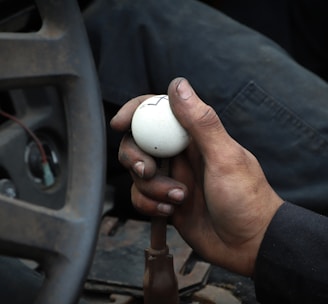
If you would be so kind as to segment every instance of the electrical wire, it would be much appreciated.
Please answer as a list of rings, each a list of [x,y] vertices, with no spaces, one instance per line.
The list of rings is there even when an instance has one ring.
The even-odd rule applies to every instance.
[[[16,117],[0,109],[0,115],[13,121],[22,127],[31,137],[35,142],[40,152],[42,161],[43,164],[48,163],[47,157],[45,151],[41,142],[34,132],[29,128],[20,120]]]
[[[55,182],[55,178],[48,161],[46,153],[42,144],[40,140],[34,132],[29,128],[20,120],[16,117],[0,109],[0,114],[4,117],[13,121],[19,125],[29,134],[36,144],[39,150],[41,157],[41,161],[43,173],[43,181],[45,186],[52,186]]]

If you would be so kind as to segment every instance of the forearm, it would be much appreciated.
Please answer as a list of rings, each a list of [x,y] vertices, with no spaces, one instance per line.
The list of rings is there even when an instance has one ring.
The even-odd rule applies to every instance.
[[[262,243],[260,249],[257,259],[254,277],[257,296],[260,303],[277,303],[281,304],[288,303],[328,303],[328,240],[327,236],[328,228],[328,218],[291,204],[285,203],[280,207],[269,226]]]

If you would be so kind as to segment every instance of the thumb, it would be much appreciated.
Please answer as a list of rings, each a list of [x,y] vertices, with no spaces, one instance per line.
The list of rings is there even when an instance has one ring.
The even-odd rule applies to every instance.
[[[228,152],[227,145],[230,145],[233,140],[227,133],[220,120],[213,108],[203,102],[196,94],[186,79],[182,78],[176,78],[169,84],[168,92],[170,103],[172,110],[177,119],[193,139],[203,155],[208,157],[212,155],[217,158],[219,155],[223,156],[227,150]]]

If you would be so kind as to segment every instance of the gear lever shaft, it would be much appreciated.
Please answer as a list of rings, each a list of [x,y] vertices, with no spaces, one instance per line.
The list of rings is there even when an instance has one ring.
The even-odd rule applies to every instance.
[[[176,119],[170,107],[169,100],[167,95],[158,95],[150,98],[141,103],[136,110],[133,116],[131,124],[132,134],[136,143],[141,149],[155,157],[161,158],[159,172],[164,175],[169,175],[169,158],[181,152],[189,144],[189,137],[187,133]],[[173,260],[173,256],[169,254],[169,249],[166,242],[166,228],[167,222],[166,217],[152,217],[151,226],[150,248],[145,250],[144,298],[144,304],[179,304],[178,285],[174,270]]]

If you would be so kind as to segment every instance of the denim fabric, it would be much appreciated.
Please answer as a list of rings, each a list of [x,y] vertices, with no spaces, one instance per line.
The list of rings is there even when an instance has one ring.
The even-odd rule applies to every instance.
[[[328,84],[296,63],[285,51],[269,39],[199,2],[191,0],[98,0],[85,13],[85,19],[99,74],[101,87],[104,99],[111,104],[121,105],[131,98],[146,93],[165,93],[169,83],[174,77],[182,76],[188,79],[202,99],[216,109],[229,133],[239,142],[256,155],[260,162],[270,183],[284,199],[327,215],[328,181],[328,107]],[[114,151],[119,144],[109,138]]]
[[[327,185],[328,146],[325,125],[326,119],[320,115],[327,115],[325,109],[317,108],[318,113],[311,113],[306,111],[301,104],[289,102],[286,103],[272,96],[262,88],[252,81],[244,87],[225,109],[221,115],[222,121],[233,137],[257,156],[270,183],[282,197],[288,198],[293,202],[326,215],[328,214]],[[314,101],[312,106],[318,106]]]

